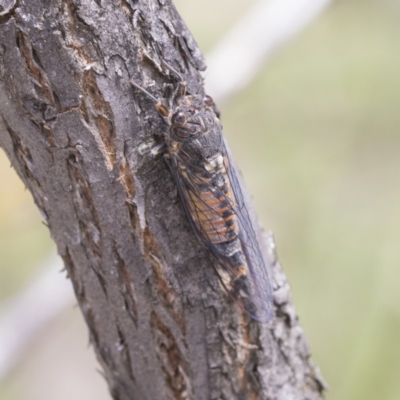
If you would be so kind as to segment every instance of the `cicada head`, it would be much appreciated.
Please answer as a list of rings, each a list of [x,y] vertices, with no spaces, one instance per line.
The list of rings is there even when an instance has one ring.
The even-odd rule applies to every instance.
[[[211,130],[212,130],[218,120],[213,110],[213,102],[210,96],[198,95],[194,96],[186,96],[181,98],[171,118],[171,137],[174,141],[183,142],[188,140],[197,139],[207,134]]]

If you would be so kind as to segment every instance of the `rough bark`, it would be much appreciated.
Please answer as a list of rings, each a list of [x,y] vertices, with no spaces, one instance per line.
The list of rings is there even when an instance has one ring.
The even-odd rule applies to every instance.
[[[274,287],[275,319],[268,325],[261,325],[241,313],[220,288],[212,266],[213,259],[195,237],[177,199],[172,178],[162,159],[151,159],[145,151],[162,141],[166,127],[150,100],[130,87],[125,79],[132,79],[146,86],[153,81],[152,93],[159,97],[168,95],[177,81],[160,63],[160,56],[185,75],[190,93],[203,90],[200,71],[205,69],[205,62],[194,40],[169,0],[0,0],[0,142],[15,169],[30,191],[48,226],[64,263],[89,330],[91,341],[101,364],[113,398],[121,400],[143,399],[322,399],[323,384],[317,370],[310,361],[310,352],[290,299],[289,286],[276,258],[272,235],[261,238]]]

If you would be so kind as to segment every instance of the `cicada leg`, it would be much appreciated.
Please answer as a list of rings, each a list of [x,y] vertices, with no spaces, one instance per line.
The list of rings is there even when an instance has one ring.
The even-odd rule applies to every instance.
[[[162,143],[157,145],[151,148],[149,155],[152,158],[150,159],[154,159],[159,156],[162,155],[165,157],[167,154],[166,152],[168,147],[166,143],[164,142]]]
[[[170,111],[168,107],[160,100],[158,99],[146,90],[146,89],[139,85],[135,82],[129,79],[123,79],[142,92],[148,96],[148,97],[154,101],[155,107],[164,119],[169,126],[169,117]]]
[[[179,84],[173,96],[172,95],[172,99],[184,97],[186,94],[186,88],[187,84],[180,73],[165,61],[166,60],[161,59],[161,61],[162,65],[175,75],[178,79]]]
[[[173,176],[173,174],[171,162],[170,156],[168,153],[164,153],[166,154],[163,154],[163,158],[166,165],[172,176]],[[175,204],[180,201],[179,198],[179,194],[178,189],[176,185],[174,185],[174,194],[173,192],[174,204]]]

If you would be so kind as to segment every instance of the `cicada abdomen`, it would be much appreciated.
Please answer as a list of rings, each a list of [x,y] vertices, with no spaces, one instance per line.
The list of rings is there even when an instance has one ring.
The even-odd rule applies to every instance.
[[[208,96],[200,95],[187,95],[183,92],[176,100],[172,112],[141,87],[133,84],[156,101],[156,106],[167,120],[169,128],[165,138],[172,171],[181,200],[193,230],[218,261],[219,265],[216,270],[222,285],[233,299],[253,318],[260,321],[268,321],[272,316],[273,308],[271,288],[267,271],[250,218],[244,203],[240,187],[223,139],[221,124],[214,110],[213,100]]]

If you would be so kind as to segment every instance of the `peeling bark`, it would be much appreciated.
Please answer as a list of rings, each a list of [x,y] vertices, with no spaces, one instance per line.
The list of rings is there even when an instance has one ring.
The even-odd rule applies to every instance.
[[[206,68],[203,56],[170,0],[52,0],[3,1],[0,16],[0,142],[17,172],[33,195],[61,255],[89,330],[91,341],[101,364],[113,398],[121,400],[168,399],[321,399],[324,385],[318,371],[311,363],[308,346],[290,298],[289,286],[276,258],[272,235],[260,236],[273,280],[276,315],[270,325],[261,325],[244,315],[220,288],[212,266],[213,259],[196,239],[176,197],[172,177],[161,159],[151,159],[145,152],[162,141],[166,127],[149,99],[131,88],[126,80],[131,79],[147,87],[158,97],[167,96],[177,84],[175,78],[161,66],[160,56],[185,75],[190,93],[204,90],[199,72]]]

